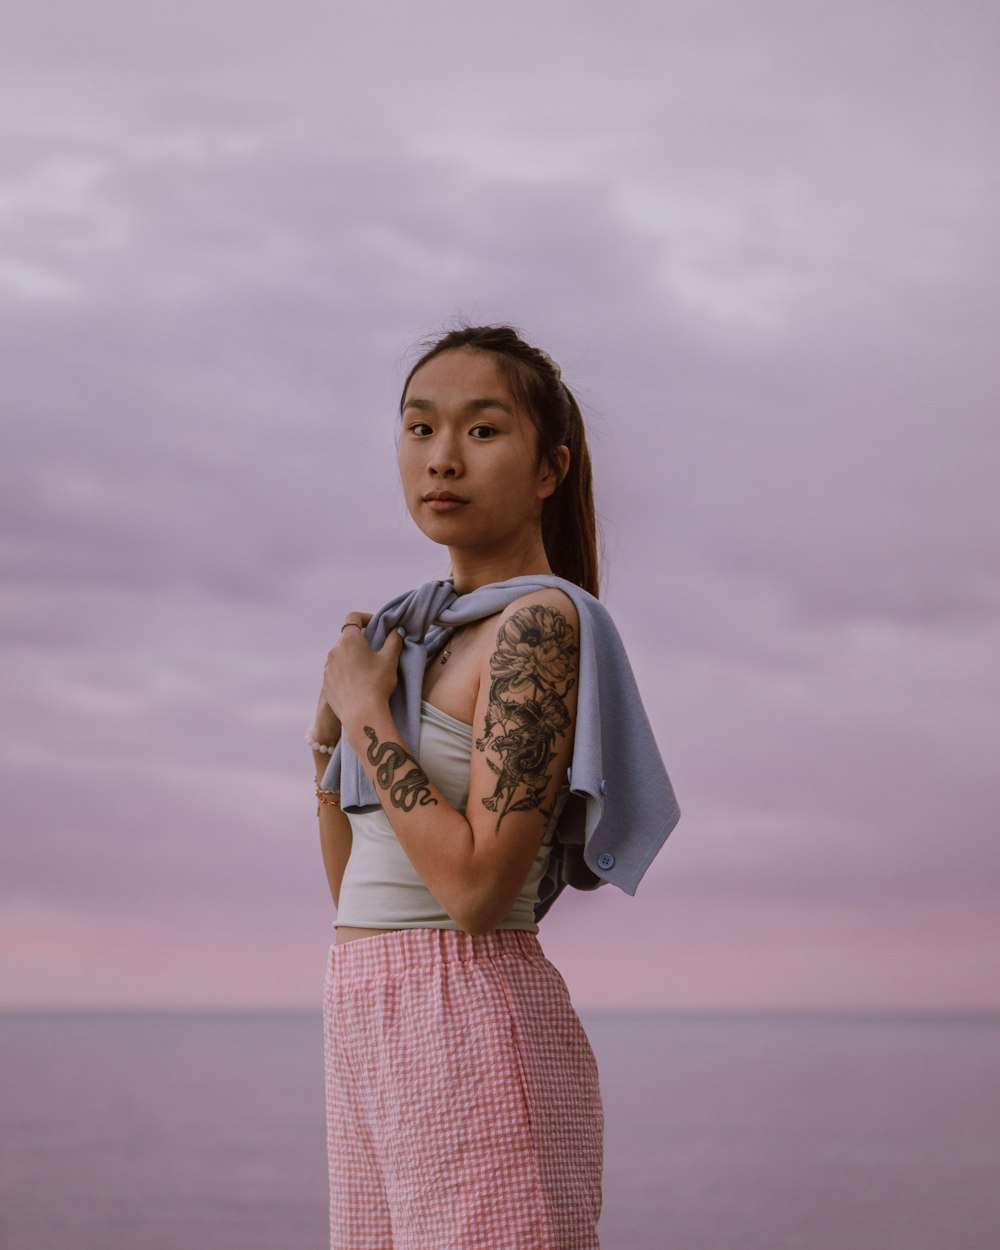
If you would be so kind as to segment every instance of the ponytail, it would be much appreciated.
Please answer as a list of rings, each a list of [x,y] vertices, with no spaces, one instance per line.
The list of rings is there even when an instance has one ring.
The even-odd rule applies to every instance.
[[[400,412],[411,378],[422,365],[444,351],[465,347],[496,355],[498,370],[535,425],[538,435],[538,460],[558,465],[555,450],[564,444],[571,454],[566,474],[551,496],[542,501],[542,537],[548,560],[555,574],[599,597],[599,576],[596,517],[593,496],[591,463],[581,411],[572,393],[562,380],[559,367],[546,353],[525,343],[511,326],[475,327],[464,325],[429,345],[407,376],[400,402]]]
[[[555,574],[585,589],[595,597],[599,597],[599,578],[596,517],[593,497],[591,464],[582,417],[578,404],[569,389],[563,384],[570,412],[564,444],[568,447],[570,458],[566,475],[554,493],[543,502],[542,533],[547,556]]]

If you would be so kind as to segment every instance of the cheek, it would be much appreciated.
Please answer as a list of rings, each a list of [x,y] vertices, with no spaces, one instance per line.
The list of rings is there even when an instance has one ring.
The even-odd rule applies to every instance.
[[[537,441],[535,437],[530,438],[526,436],[517,442],[515,452],[516,462],[512,467],[519,481],[523,483],[526,491],[533,492],[543,471],[537,460]]]
[[[504,478],[508,483],[523,483],[532,479],[534,463],[530,448],[520,440],[512,439],[495,456],[493,467],[495,474]]]
[[[411,450],[402,445],[397,450],[396,460],[399,477],[405,492],[407,491],[414,475],[414,469],[413,458]]]

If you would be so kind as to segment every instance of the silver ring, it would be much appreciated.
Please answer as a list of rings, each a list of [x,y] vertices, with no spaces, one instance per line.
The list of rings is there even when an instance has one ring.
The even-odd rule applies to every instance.
[[[348,621],[342,626],[341,631],[342,632],[348,627],[352,626],[361,629],[364,633],[364,626],[356,622]]]

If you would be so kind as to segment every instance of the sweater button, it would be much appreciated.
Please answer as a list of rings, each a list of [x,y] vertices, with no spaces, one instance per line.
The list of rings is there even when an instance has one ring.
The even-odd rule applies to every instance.
[[[606,780],[602,779],[599,784],[599,791],[602,796],[606,796],[608,789],[608,785]]]
[[[614,866],[615,858],[613,854],[609,852],[603,852],[598,858],[597,862],[599,867],[605,870],[611,869]]]

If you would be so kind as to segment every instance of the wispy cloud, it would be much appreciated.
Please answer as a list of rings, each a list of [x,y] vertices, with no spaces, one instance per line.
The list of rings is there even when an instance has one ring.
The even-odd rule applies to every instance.
[[[140,951],[153,931],[260,941],[278,932],[288,961],[331,937],[303,737],[336,623],[348,607],[371,608],[446,564],[411,528],[394,483],[394,414],[409,345],[455,315],[516,322],[557,358],[586,407],[609,554],[606,594],[631,651],[684,816],[635,899],[580,896],[545,921],[571,982],[601,1002],[573,936],[599,918],[612,958],[628,959],[630,938],[673,943],[670,915],[737,905],[751,926],[782,899],[781,924],[759,928],[761,951],[821,951],[839,1002],[871,1003],[887,981],[838,949],[837,922],[868,925],[889,904],[906,995],[929,1004],[958,1003],[946,962],[921,979],[931,912],[965,953],[973,939],[957,918],[1000,893],[995,763],[1000,530],[996,510],[997,175],[991,152],[999,95],[986,51],[993,22],[977,4],[827,8],[776,3],[631,6],[627,21],[594,4],[513,5],[487,23],[439,4],[357,10],[211,2],[192,14],[107,3],[17,14],[0,50],[8,122],[0,141],[0,359],[6,395],[0,491],[7,679],[0,738],[8,778],[2,880],[22,972],[0,981],[0,1002],[105,1000],[145,1001],[138,972],[46,946],[42,935],[92,926],[108,961],[130,932]],[[746,1000],[806,1002],[809,958],[774,982],[758,964],[722,969],[708,918],[681,953],[689,975],[652,989],[650,1002]],[[217,964],[198,968],[178,946],[169,995],[230,1001]],[[962,981],[968,1003],[986,1003],[985,983]],[[690,987],[711,966],[705,995]]]

